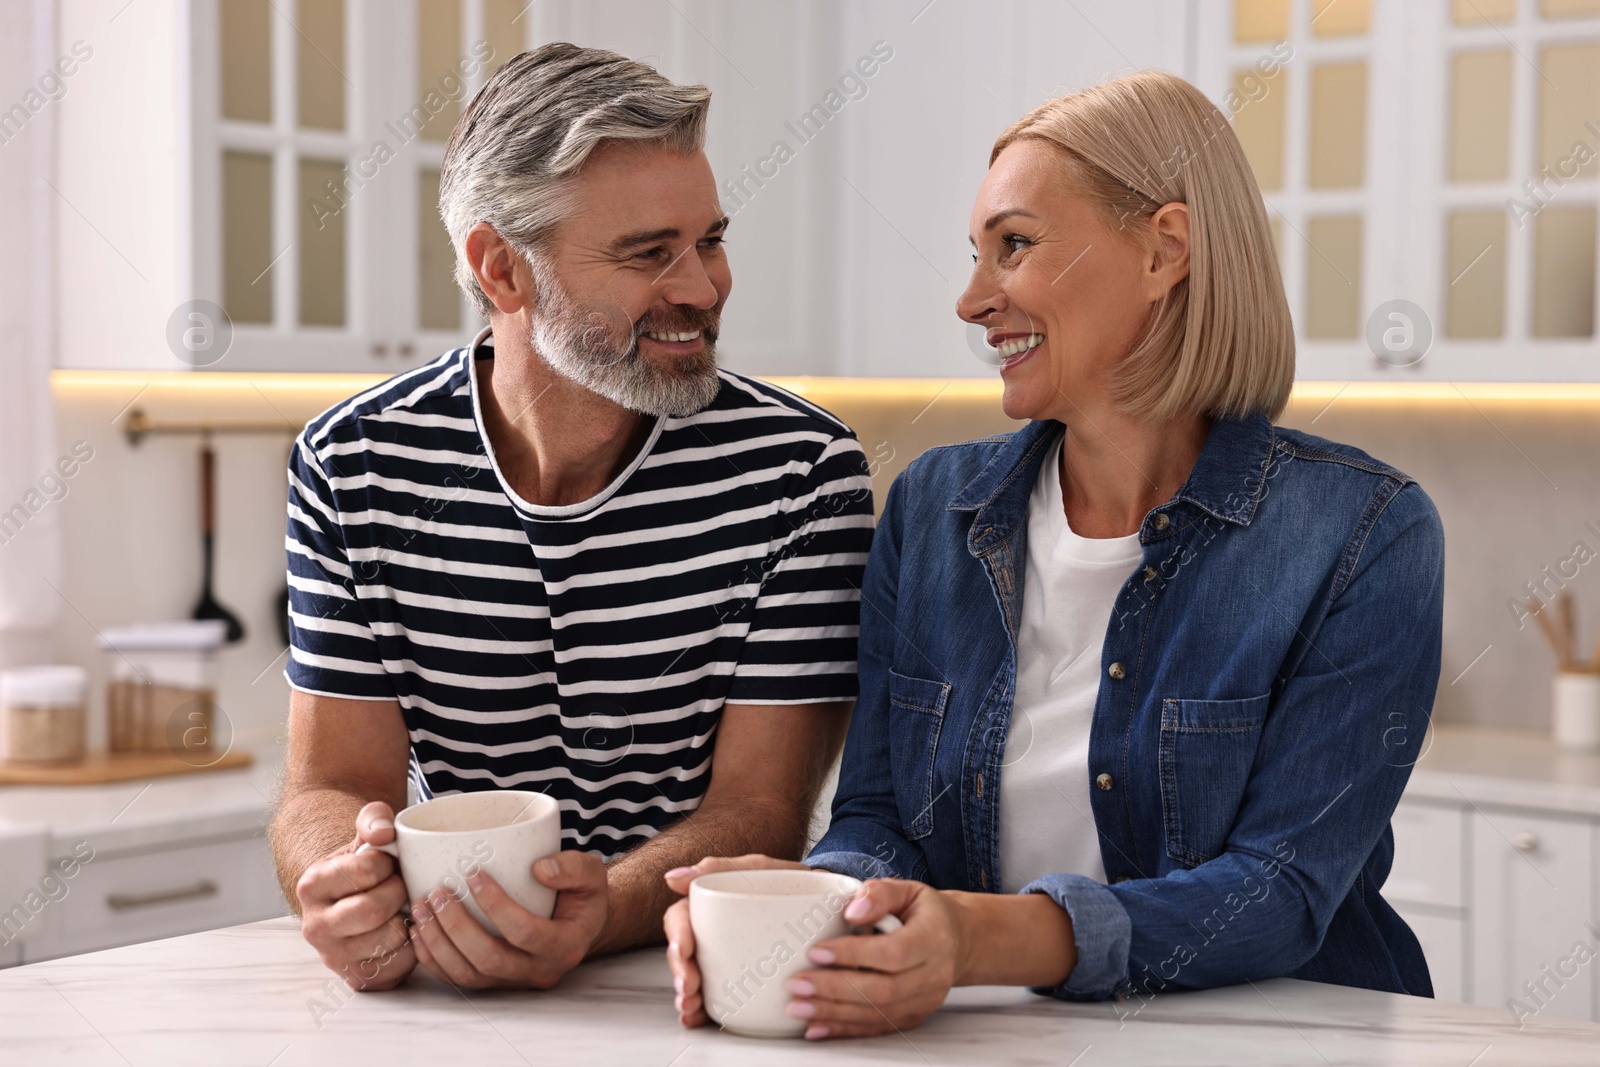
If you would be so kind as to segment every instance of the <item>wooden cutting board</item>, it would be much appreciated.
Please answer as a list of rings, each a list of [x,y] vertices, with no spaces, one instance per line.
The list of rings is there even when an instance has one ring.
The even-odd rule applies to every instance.
[[[214,762],[199,767],[168,753],[110,753],[95,751],[82,761],[66,764],[0,762],[0,785],[77,785],[100,784],[245,767],[254,762],[249,752],[231,751],[219,755]],[[212,759],[211,755],[191,757],[198,761]]]

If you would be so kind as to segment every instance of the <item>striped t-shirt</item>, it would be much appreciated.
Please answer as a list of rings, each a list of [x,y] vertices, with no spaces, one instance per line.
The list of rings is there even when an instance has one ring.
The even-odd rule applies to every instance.
[[[311,694],[399,701],[412,743],[410,777],[419,796],[505,787],[544,790],[561,802],[563,845],[615,856],[698,807],[709,781],[716,729],[724,703],[775,705],[847,700],[855,695],[859,584],[873,530],[870,481],[862,449],[849,429],[826,412],[776,387],[723,370],[715,402],[692,417],[656,419],[638,456],[601,493],[579,504],[542,508],[523,501],[505,480],[486,443],[475,363],[494,353],[486,331],[473,342],[337,406],[307,424],[290,459],[287,541],[291,635],[288,681]]]

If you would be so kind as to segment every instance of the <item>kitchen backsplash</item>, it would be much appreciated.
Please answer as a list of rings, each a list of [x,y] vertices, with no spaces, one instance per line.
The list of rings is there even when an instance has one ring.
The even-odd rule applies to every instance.
[[[1436,708],[1439,721],[1546,730],[1553,661],[1534,625],[1515,609],[1533,591],[1547,597],[1564,586],[1578,602],[1580,650],[1590,647],[1600,614],[1600,432],[1600,401],[1381,400],[1321,396],[1294,401],[1283,423],[1360,447],[1418,479],[1439,507],[1447,538],[1444,656]],[[56,386],[60,452],[80,459],[52,502],[64,529],[67,600],[56,629],[56,659],[89,668],[94,699],[93,744],[103,744],[106,667],[97,648],[97,632],[130,622],[188,617],[199,590],[198,438],[154,435],[135,446],[126,441],[119,419],[137,391],[137,382],[98,387]],[[248,636],[220,654],[219,702],[240,743],[263,744],[281,736],[288,696],[276,614],[283,585],[284,465],[291,434],[217,435],[217,597],[242,617]],[[927,445],[990,433],[1007,425],[990,401],[961,382],[929,408],[927,395],[896,396],[863,388],[837,407],[856,427],[873,463],[880,500],[894,474]],[[301,420],[311,412],[279,398],[255,405],[274,417]],[[1399,643],[1413,638],[1398,632],[1387,639]]]

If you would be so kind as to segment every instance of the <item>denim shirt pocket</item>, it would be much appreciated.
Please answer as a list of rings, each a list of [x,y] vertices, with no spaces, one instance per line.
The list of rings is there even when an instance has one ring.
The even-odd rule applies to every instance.
[[[895,793],[903,828],[909,841],[929,836],[933,828],[935,756],[951,687],[949,683],[907,676],[890,669],[888,686],[890,718],[889,744]]]
[[[1270,693],[1250,698],[1230,700],[1163,699],[1159,743],[1160,790],[1167,856],[1193,867],[1222,854],[1246,787],[1270,701]]]

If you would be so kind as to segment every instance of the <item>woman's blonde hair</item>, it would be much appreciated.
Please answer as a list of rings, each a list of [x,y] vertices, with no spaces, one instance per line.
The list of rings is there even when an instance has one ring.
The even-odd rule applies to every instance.
[[[1013,124],[996,140],[990,162],[1016,140],[1038,139],[1065,151],[1075,188],[1097,204],[1120,231],[1134,226],[1135,240],[1151,241],[1146,223],[1164,204],[1188,204],[1190,227],[1190,271],[1153,310],[1147,329],[1116,371],[1111,396],[1129,413],[1162,420],[1190,410],[1217,417],[1262,413],[1275,420],[1287,402],[1293,381],[1295,353],[1292,324],[1263,201],[1245,154],[1226,117],[1195,86],[1172,74],[1144,70],[1044,103]]]

